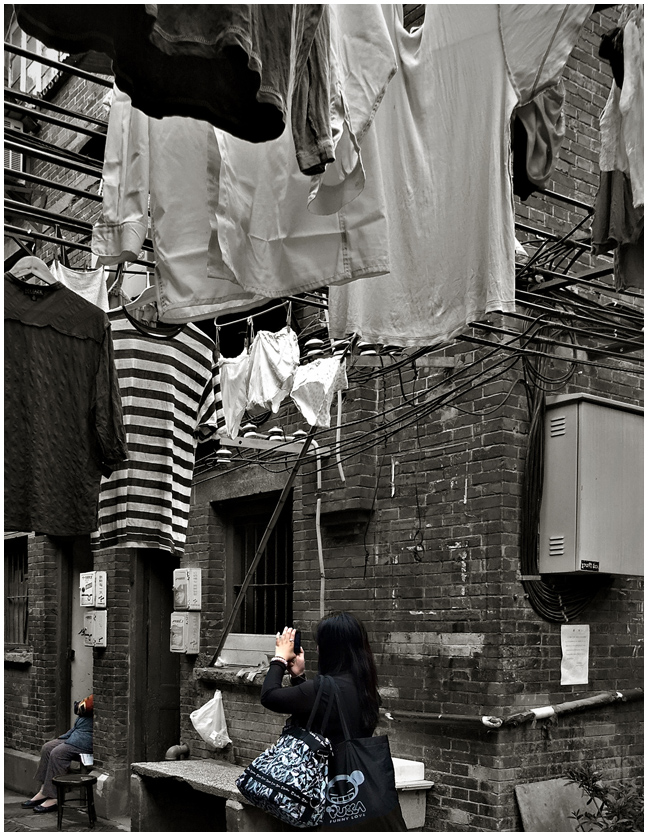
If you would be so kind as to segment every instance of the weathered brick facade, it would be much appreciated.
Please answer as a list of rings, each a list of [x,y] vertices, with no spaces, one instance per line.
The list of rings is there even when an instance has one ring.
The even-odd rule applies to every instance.
[[[389,734],[394,756],[422,761],[434,788],[428,792],[425,831],[521,831],[514,786],[563,775],[569,766],[590,759],[609,781],[641,775],[643,762],[641,702],[616,703],[541,721],[488,728],[479,721],[482,715],[503,718],[599,693],[637,688],[643,683],[643,582],[637,577],[618,577],[601,588],[577,622],[591,626],[589,685],[560,685],[560,624],[544,620],[533,610],[520,578],[521,503],[530,418],[520,363],[512,365],[512,356],[459,341],[441,354],[449,365],[405,365],[400,374],[372,375],[377,370],[354,357],[344,405],[342,443],[372,429],[376,443],[343,462],[344,483],[333,455],[323,458],[321,521],[325,574],[325,610],[348,609],[365,620],[377,658],[383,709],[397,717],[382,716],[380,730]],[[233,745],[217,755],[243,765],[276,739],[284,720],[259,706],[261,673],[249,681],[232,670],[208,667],[226,622],[226,533],[215,504],[227,498],[278,493],[291,463],[283,466],[252,465],[240,470],[219,466],[196,475],[186,552],[179,565],[202,568],[201,654],[180,658],[180,738],[189,744],[192,758],[213,757],[190,724],[189,714],[220,688]],[[106,810],[126,809],[133,734],[143,707],[133,698],[135,632],[144,628],[138,618],[133,550],[119,549],[97,552],[93,568],[108,571],[108,648],[94,651],[95,764],[112,782],[105,796]],[[65,548],[39,536],[30,548],[29,576],[31,665],[5,665],[5,747],[35,755],[44,739],[61,730],[63,711],[54,698],[61,688],[60,653]],[[598,121],[611,84],[611,72],[597,56],[601,35],[614,24],[615,10],[590,16],[565,72],[567,131],[550,189],[592,205],[598,188]],[[301,626],[310,671],[316,651],[309,629],[320,617],[320,579],[315,522],[317,491],[315,460],[311,456],[301,469],[293,488],[294,621]],[[583,392],[640,405],[642,381],[634,364],[607,357],[595,365],[581,364],[560,392]],[[554,234],[567,234],[584,216],[583,210],[538,194],[515,206],[517,220]],[[102,91],[74,80],[62,87],[57,100],[79,111],[101,116]],[[59,195],[47,207],[92,222],[99,204]],[[462,394],[421,414],[420,404],[449,392],[453,382],[467,381]],[[37,173],[85,188],[89,180],[41,165]],[[409,424],[390,436],[387,422],[406,411],[408,402],[419,407]],[[289,432],[304,425],[294,411],[282,408],[281,423]],[[47,126],[41,136],[68,145],[72,135]],[[318,438],[319,445],[333,447],[334,431]],[[88,266],[87,256],[71,254],[73,266]],[[491,323],[510,328],[512,320],[494,316]],[[420,17],[420,7],[408,7],[412,24]],[[45,260],[54,254],[50,246],[42,248]],[[586,251],[580,265],[592,263]]]

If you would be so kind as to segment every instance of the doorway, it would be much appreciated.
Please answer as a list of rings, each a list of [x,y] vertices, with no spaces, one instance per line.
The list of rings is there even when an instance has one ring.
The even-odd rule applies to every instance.
[[[133,692],[131,732],[132,762],[162,761],[167,750],[180,742],[180,655],[169,650],[170,621],[173,610],[173,570],[179,567],[178,558],[165,551],[140,548],[137,552],[135,567],[135,603],[131,615],[131,634],[133,638]]]
[[[67,657],[69,661],[69,690],[67,694],[66,716],[69,721],[67,728],[71,728],[77,718],[74,713],[73,702],[81,700],[93,693],[93,651],[91,646],[86,646],[83,631],[86,608],[80,606],[80,576],[82,572],[89,572],[93,570],[93,559],[89,537],[78,537],[69,544],[68,558],[69,572],[68,588],[69,613],[68,646]]]

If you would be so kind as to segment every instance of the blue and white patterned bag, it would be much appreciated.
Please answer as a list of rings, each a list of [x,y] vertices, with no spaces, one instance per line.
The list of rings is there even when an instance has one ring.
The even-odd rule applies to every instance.
[[[331,742],[324,735],[309,731],[323,692],[329,688],[323,686],[318,689],[315,704],[305,729],[296,726],[285,728],[277,742],[257,757],[244,771],[236,782],[239,791],[250,803],[284,822],[297,827],[314,827],[320,824],[324,817],[328,779],[328,765],[332,750]],[[325,730],[333,700],[329,700],[329,706],[322,726]]]

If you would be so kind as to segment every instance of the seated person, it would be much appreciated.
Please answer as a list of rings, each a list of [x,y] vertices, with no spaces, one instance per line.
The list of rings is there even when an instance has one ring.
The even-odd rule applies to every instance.
[[[73,759],[84,753],[90,754],[93,750],[93,694],[80,701],[74,703],[74,713],[79,715],[72,728],[58,738],[47,742],[42,746],[40,761],[35,777],[41,784],[39,791],[30,799],[21,803],[23,808],[32,808],[35,813],[57,812],[57,793],[51,779],[67,772]]]

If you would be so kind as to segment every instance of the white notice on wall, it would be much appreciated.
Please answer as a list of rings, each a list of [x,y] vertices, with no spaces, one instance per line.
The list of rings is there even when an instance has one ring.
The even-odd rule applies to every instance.
[[[590,625],[561,625],[561,646],[562,650],[561,671],[561,685],[579,685],[588,683]]]

